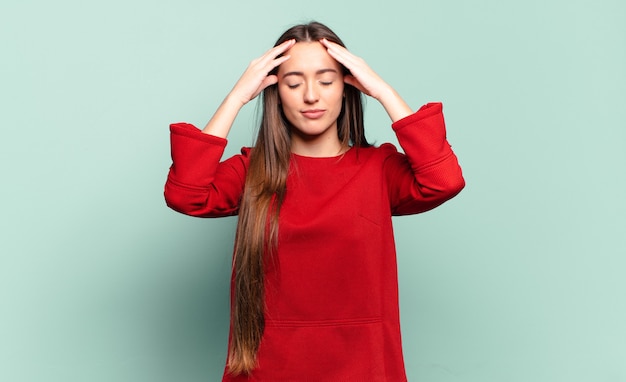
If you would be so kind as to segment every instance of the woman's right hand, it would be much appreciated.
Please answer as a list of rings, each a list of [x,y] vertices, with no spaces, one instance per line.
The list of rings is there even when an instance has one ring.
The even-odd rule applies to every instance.
[[[265,54],[251,62],[231,91],[218,108],[213,116],[202,131],[207,134],[213,135],[219,137],[226,138],[235,119],[240,109],[247,103],[256,97],[267,87],[277,83],[278,79],[276,75],[268,74],[275,68],[290,58],[289,55],[278,56],[284,53],[295,44],[295,40],[288,40],[269,50]]]
[[[272,70],[290,58],[290,55],[277,56],[283,54],[295,44],[295,40],[288,40],[269,50],[261,56],[251,61],[249,65],[231,91],[229,95],[240,101],[244,105],[256,97],[267,87],[277,83],[277,76],[269,74]]]

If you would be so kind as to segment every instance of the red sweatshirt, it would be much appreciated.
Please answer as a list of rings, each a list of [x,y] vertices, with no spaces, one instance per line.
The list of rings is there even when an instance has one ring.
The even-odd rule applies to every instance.
[[[275,263],[265,271],[266,325],[258,354],[258,366],[250,377],[233,377],[225,371],[223,381],[316,382],[393,382],[406,381],[402,352],[399,318],[397,268],[391,215],[414,214],[430,210],[456,195],[465,185],[456,157],[447,142],[441,103],[432,103],[392,125],[405,154],[399,153],[392,144],[384,144],[379,147],[351,149],[339,157],[317,158],[292,155],[285,199],[279,215],[279,239]],[[220,163],[227,140],[204,134],[190,124],[171,124],[171,147],[173,161],[165,188],[167,205],[175,210],[192,216],[215,217],[237,214],[249,159],[249,149]]]

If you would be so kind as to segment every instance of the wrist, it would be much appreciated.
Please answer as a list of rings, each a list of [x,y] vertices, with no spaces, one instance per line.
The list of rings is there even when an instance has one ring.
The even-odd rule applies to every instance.
[[[386,84],[385,85],[381,90],[376,98],[377,100],[383,104],[392,102],[399,97],[398,93],[390,86]]]
[[[393,123],[413,113],[413,111],[393,88],[389,87],[384,91],[382,92],[380,98],[377,100],[382,104]]]
[[[231,107],[239,109],[243,107],[248,101],[235,93],[231,92],[226,97],[223,102],[223,104],[229,106],[227,107]]]

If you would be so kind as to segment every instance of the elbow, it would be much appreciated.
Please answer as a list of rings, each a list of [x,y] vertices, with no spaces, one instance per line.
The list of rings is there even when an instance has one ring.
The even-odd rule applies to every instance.
[[[452,178],[447,186],[447,190],[450,195],[450,197],[453,197],[460,193],[465,187],[466,183],[464,177],[460,174],[456,177]]]
[[[448,178],[446,183],[443,189],[443,193],[446,201],[451,199],[458,195],[466,186],[465,180],[459,172],[458,176],[450,177]]]
[[[459,194],[464,188],[466,184],[460,167],[456,166],[454,169],[438,173],[433,176],[431,189],[432,189],[434,193],[438,195],[437,197],[447,200]]]
[[[445,201],[454,197],[464,189],[466,184],[462,170],[454,153],[450,153],[446,158],[430,169],[426,175],[428,179],[422,183],[426,188],[431,189],[432,197]]]
[[[202,204],[190,203],[190,201],[185,199],[169,196],[165,192],[165,202],[168,207],[173,210],[179,213],[190,216],[195,217],[211,217],[205,210]]]
[[[458,194],[464,189],[466,184],[461,167],[458,163],[455,156],[453,156],[454,160],[445,172],[442,172],[439,178],[440,183],[442,192],[446,195],[446,199],[450,199],[454,197]]]
[[[164,192],[164,197],[166,205],[174,211],[190,216],[195,217],[209,218],[236,215],[238,211],[238,205],[228,202],[216,203],[206,190],[187,190],[167,182]]]
[[[182,199],[179,194],[170,190],[166,187],[164,191],[164,197],[166,205],[173,210],[177,212],[185,214],[189,214],[191,211],[190,207],[183,197]]]
[[[433,200],[437,200],[437,204],[441,204],[453,198],[457,195],[464,189],[465,185],[465,181],[462,175],[460,174],[453,176],[450,175],[440,178],[437,183],[437,187],[432,187],[432,196]]]
[[[201,207],[200,198],[195,194],[187,192],[172,184],[168,181],[164,189],[164,197],[166,205],[173,210],[180,213],[191,216],[201,216]]]

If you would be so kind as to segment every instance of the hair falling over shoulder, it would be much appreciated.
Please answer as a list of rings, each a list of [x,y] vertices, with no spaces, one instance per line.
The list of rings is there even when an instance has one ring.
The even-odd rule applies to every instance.
[[[286,192],[286,184],[291,154],[291,141],[289,124],[282,112],[277,86],[273,85],[264,90],[262,96],[262,115],[257,138],[252,151],[243,194],[240,206],[233,261],[234,281],[231,315],[231,335],[228,359],[228,370],[233,375],[250,374],[257,364],[257,354],[265,328],[264,271],[264,263],[276,252],[278,239],[278,217]],[[344,146],[369,147],[364,135],[363,112],[360,90],[346,84],[344,102],[338,120],[338,136]],[[275,46],[293,38],[298,42],[318,41],[323,38],[344,45],[337,35],[323,24],[314,22],[289,28],[276,42]]]

